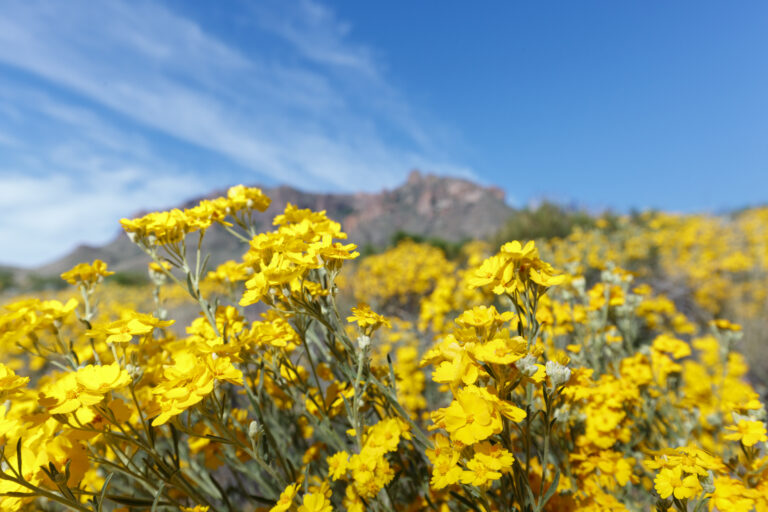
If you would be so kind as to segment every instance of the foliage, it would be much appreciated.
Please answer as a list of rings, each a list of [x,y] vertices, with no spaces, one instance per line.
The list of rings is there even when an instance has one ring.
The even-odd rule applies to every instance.
[[[597,219],[593,228],[577,229],[544,243],[512,241],[491,247],[482,241],[465,243],[455,256],[429,244],[409,239],[352,267],[348,262],[360,257],[339,224],[319,213],[287,205],[269,233],[258,232],[253,215],[270,204],[260,190],[237,186],[222,197],[195,206],[121,221],[132,240],[151,257],[148,286],[118,287],[104,262],[82,263],[61,276],[71,287],[49,299],[17,298],[0,310],[0,505],[0,510],[233,510],[310,511],[469,510],[530,512],[584,510],[768,510],[765,408],[746,377],[747,363],[735,349],[743,328],[722,316],[742,303],[741,315],[759,314],[765,275],[766,211],[746,212],[727,226],[715,219],[648,214],[639,219]],[[209,270],[201,241],[214,223],[244,243],[244,256]],[[652,282],[659,272],[684,284],[701,315],[690,316]],[[169,317],[183,295],[200,313],[182,327]]]
[[[397,231],[392,238],[392,245],[395,246],[404,241],[409,240],[414,242],[433,246],[442,250],[446,257],[453,259],[457,257],[461,253],[462,247],[466,244],[466,240],[458,242],[449,241],[439,237],[429,237],[403,231]]]
[[[557,237],[562,238],[572,233],[575,228],[589,228],[595,225],[595,219],[584,211],[578,210],[572,211],[550,202],[542,202],[540,205],[517,210],[511,215],[505,224],[493,238],[494,245],[499,245],[510,240],[523,240],[548,239]]]
[[[0,292],[13,288],[15,285],[15,280],[13,272],[9,270],[0,270]]]
[[[127,271],[120,272],[116,272],[106,280],[111,281],[121,286],[136,286],[136,287],[148,285],[151,282],[146,273]]]
[[[35,292],[55,290],[62,290],[66,287],[66,283],[56,276],[39,275],[33,273],[26,277],[25,288]]]

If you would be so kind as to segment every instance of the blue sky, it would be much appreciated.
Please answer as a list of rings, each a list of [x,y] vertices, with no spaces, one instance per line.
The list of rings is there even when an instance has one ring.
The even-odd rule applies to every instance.
[[[198,194],[237,183],[289,184],[310,190],[335,191],[377,190],[400,184],[411,169],[465,177],[502,187],[513,205],[544,198],[600,209],[660,208],[681,211],[715,211],[768,201],[768,4],[761,2],[452,2],[269,1],[253,2],[47,1],[3,1],[0,37],[0,263],[35,265],[57,258],[78,243],[102,244],[116,235],[119,218],[143,209],[167,207]]]

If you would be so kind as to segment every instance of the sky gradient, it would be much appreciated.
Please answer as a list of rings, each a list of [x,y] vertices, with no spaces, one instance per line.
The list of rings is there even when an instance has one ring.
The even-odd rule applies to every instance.
[[[486,2],[479,4],[452,2],[267,1],[263,2],[42,1],[4,1],[0,36],[0,263],[30,266],[53,260],[80,243],[102,244],[117,234],[119,218],[143,209],[164,208],[201,193],[239,183],[288,184],[315,191],[373,191],[400,184],[411,169],[464,177],[503,188],[513,205],[543,198],[599,209],[659,208],[678,211],[717,211],[768,202],[768,4],[761,2]]]

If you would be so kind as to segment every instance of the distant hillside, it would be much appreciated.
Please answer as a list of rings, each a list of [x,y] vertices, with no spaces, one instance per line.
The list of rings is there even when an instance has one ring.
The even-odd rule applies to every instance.
[[[439,238],[453,242],[492,235],[508,218],[512,210],[505,203],[503,190],[493,187],[484,187],[463,179],[421,174],[414,170],[405,183],[397,188],[376,193],[336,194],[321,194],[305,192],[286,186],[263,189],[273,199],[270,208],[256,217],[264,230],[271,230],[271,219],[290,202],[301,208],[326,211],[329,217],[340,222],[352,242],[361,246],[381,247],[387,245],[395,234],[401,231],[425,237]],[[55,261],[37,268],[21,271],[28,276],[55,276],[78,263],[98,258],[108,263],[111,269],[119,272],[144,271],[149,259],[121,232],[113,241],[101,247],[79,246],[69,254]],[[213,227],[206,235],[205,250],[211,254],[210,264],[214,266],[228,259],[238,258],[246,249],[242,244],[222,230]],[[184,208],[197,204],[199,197],[177,206]],[[208,198],[220,196],[225,191],[218,190],[208,194]]]

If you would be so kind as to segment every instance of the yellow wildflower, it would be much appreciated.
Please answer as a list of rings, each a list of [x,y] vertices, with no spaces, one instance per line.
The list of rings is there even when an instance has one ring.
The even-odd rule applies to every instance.
[[[766,425],[761,421],[740,420],[736,425],[728,426],[725,428],[733,433],[724,435],[724,439],[741,441],[746,446],[752,446],[759,442],[763,442],[768,441],[768,437],[766,434]]]
[[[289,510],[292,506],[294,497],[297,495],[299,488],[299,484],[294,483],[288,485],[283,491],[280,496],[277,502],[270,510],[270,512],[285,512]]]
[[[696,495],[702,490],[696,475],[688,475],[684,473],[681,467],[677,466],[670,468],[663,468],[655,478],[655,487],[661,498],[665,499],[672,495],[678,499],[685,499],[690,498]]]
[[[101,281],[105,277],[114,274],[114,272],[108,271],[106,263],[96,258],[91,264],[85,263],[80,263],[68,271],[61,274],[61,278],[70,284],[74,285],[82,283],[87,285]]]
[[[298,512],[334,512],[330,502],[323,493],[317,492],[315,493],[310,493],[303,496],[303,504],[299,507]]]

